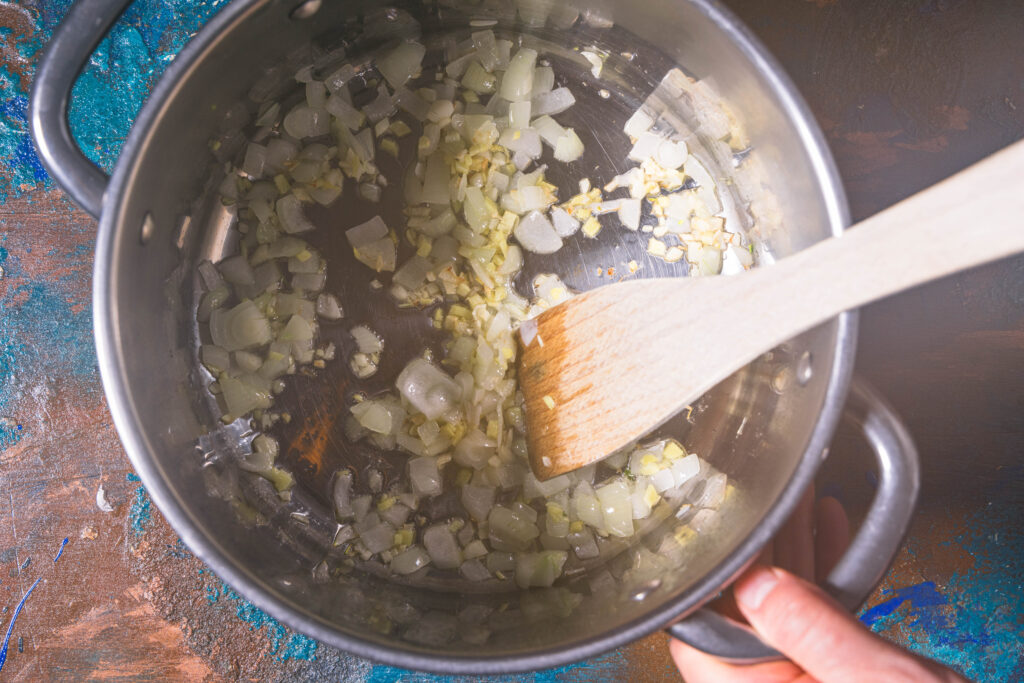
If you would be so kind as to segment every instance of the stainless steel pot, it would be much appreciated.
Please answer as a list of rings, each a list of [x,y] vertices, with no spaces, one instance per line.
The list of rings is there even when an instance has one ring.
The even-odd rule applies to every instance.
[[[448,0],[439,3],[236,0],[215,16],[173,61],[140,113],[110,179],[81,155],[70,134],[65,115],[72,83],[91,51],[126,5],[126,0],[80,0],[69,13],[39,66],[32,102],[32,126],[40,156],[57,182],[100,222],[94,284],[96,342],[111,413],[131,460],[156,503],[187,545],[240,593],[283,622],[330,645],[395,665],[451,673],[509,672],[560,665],[606,651],[661,628],[710,652],[745,662],[775,655],[748,630],[701,608],[745,568],[778,530],[815,474],[847,400],[855,345],[856,315],[845,314],[764,356],[701,399],[692,422],[680,418],[665,427],[731,477],[738,496],[714,530],[672,557],[646,583],[596,591],[590,580],[601,570],[617,576],[679,526],[673,517],[654,527],[602,569],[583,567],[552,590],[523,592],[475,591],[442,583],[403,585],[369,573],[331,572],[333,521],[326,499],[332,468],[365,455],[342,443],[314,463],[299,448],[286,455],[301,485],[290,504],[282,503],[259,478],[242,475],[231,465],[240,432],[220,426],[197,371],[194,270],[198,259],[223,256],[230,241],[232,218],[215,197],[224,161],[237,151],[239,121],[251,116],[253,86],[265,94],[286,83],[298,65],[324,55],[357,58],[402,34],[469,33],[469,20],[494,19],[496,31],[522,30],[547,41],[573,71],[572,47],[596,45],[610,54],[600,83],[577,65],[577,127],[608,134],[595,162],[616,166],[624,152],[613,143],[623,120],[675,64],[713,83],[751,141],[749,150],[721,161],[715,171],[734,198],[732,209],[768,263],[842,230],[848,219],[845,201],[830,155],[811,116],[779,67],[732,15],[711,0],[604,1],[558,11],[573,20],[554,27],[518,14],[513,3]],[[917,459],[906,430],[877,396],[861,385],[845,405],[875,450],[882,481],[871,511],[827,587],[853,610],[887,569],[905,530],[917,492]],[[588,273],[606,260],[645,259],[644,247],[607,232],[572,255],[528,265],[535,270],[555,269],[581,290],[601,283]],[[307,419],[327,419],[338,409],[341,377],[329,373],[316,380],[301,379],[285,400]],[[359,316],[383,311],[383,300],[353,289],[346,303]],[[345,245],[323,245],[340,271],[328,275],[345,281]],[[392,320],[392,338],[418,330],[415,319]],[[676,273],[663,263],[643,260],[649,275]],[[773,209],[747,212],[750,201]],[[598,94],[603,83],[613,92],[609,99]]]

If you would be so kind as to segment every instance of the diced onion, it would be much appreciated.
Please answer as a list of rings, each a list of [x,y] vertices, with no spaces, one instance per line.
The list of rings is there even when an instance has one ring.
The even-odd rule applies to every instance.
[[[502,133],[498,140],[498,144],[503,146],[514,152],[523,154],[530,159],[537,159],[541,154],[541,138],[537,131],[530,129],[515,129],[509,128]]]
[[[451,412],[461,398],[462,391],[458,384],[449,376],[424,359],[418,358],[410,362],[399,375],[396,381],[396,386],[409,403],[431,420],[439,418]]]
[[[414,492],[420,496],[434,496],[442,493],[442,483],[435,459],[430,457],[423,457],[410,460],[408,465],[410,482]]]
[[[353,475],[349,470],[344,469],[339,471],[335,478],[333,493],[333,502],[337,519],[343,521],[352,518],[355,514],[352,502],[352,491]]]
[[[382,218],[378,215],[367,221],[350,229],[346,230],[345,234],[351,246],[357,249],[368,245],[388,235],[389,230]]]
[[[531,100],[535,99],[541,95],[551,92],[553,90],[555,82],[555,76],[553,68],[549,66],[537,66],[534,72],[533,88],[531,92]]]
[[[215,345],[206,344],[201,347],[200,356],[203,364],[214,374],[228,370],[231,366],[231,357],[229,352],[225,349]]]
[[[377,68],[393,88],[404,85],[413,76],[419,72],[426,50],[424,46],[415,42],[403,42],[386,55],[377,60]]]
[[[246,154],[242,166],[242,170],[254,179],[258,179],[262,177],[267,157],[267,148],[256,143],[250,143],[246,149]]]
[[[487,71],[477,60],[471,62],[464,75],[461,82],[463,86],[480,95],[493,93],[496,87],[497,81],[493,73]]]
[[[631,138],[638,138],[647,131],[654,125],[655,119],[647,113],[644,108],[639,109],[629,118],[624,126],[624,132]]]
[[[236,378],[223,373],[218,380],[228,413],[235,415],[244,415],[256,409],[264,409],[269,407],[271,403],[271,395],[269,389],[255,386],[241,378]]]
[[[516,558],[515,571],[516,582],[523,589],[533,586],[550,587],[561,574],[562,569],[567,559],[567,553],[563,551],[550,550],[537,553],[519,553]]]
[[[549,254],[556,252],[562,247],[562,240],[546,216],[538,211],[534,210],[522,218],[513,232],[523,248],[534,253]]]
[[[454,460],[462,466],[479,470],[484,468],[495,454],[497,444],[482,432],[478,430],[473,430],[461,439],[454,450]]]
[[[287,133],[296,138],[301,139],[325,135],[330,132],[330,124],[329,115],[325,109],[314,109],[304,103],[293,108],[284,118],[284,127]]]
[[[632,511],[632,505],[629,488],[624,481],[618,480],[599,488],[596,492],[601,508],[604,519],[604,527],[610,534],[621,537],[628,537],[634,534]]]
[[[468,484],[462,487],[461,496],[461,501],[463,505],[472,517],[478,521],[482,521],[486,520],[495,501],[496,492],[494,488],[489,486],[477,486]]]
[[[284,167],[286,163],[294,159],[298,155],[298,150],[295,144],[285,139],[277,138],[268,142],[267,147],[267,154],[264,166],[273,172],[280,172]]]
[[[383,522],[364,532],[360,532],[359,539],[366,547],[369,552],[374,553],[378,553],[388,549],[393,545],[394,539],[394,528],[390,523]]]
[[[393,413],[379,402],[366,400],[353,406],[351,412],[358,422],[367,430],[381,434],[392,434],[396,427]]]
[[[566,129],[556,122],[554,119],[547,115],[543,115],[534,120],[533,126],[545,143],[549,145],[552,149],[556,146],[560,138],[566,133]]]
[[[301,205],[301,201],[294,195],[286,195],[277,201],[276,208],[282,227],[286,232],[294,234],[313,230],[315,227],[306,217]]]
[[[574,218],[561,207],[552,207],[550,215],[555,232],[562,238],[570,237],[578,231],[581,225],[580,221]]]
[[[241,255],[228,258],[221,262],[218,267],[225,280],[235,285],[255,285],[255,276],[252,268],[247,259]]]
[[[493,210],[479,188],[475,187],[467,187],[465,192],[464,211],[464,215],[467,223],[473,231],[481,232],[489,223],[493,214]]]
[[[455,536],[446,524],[432,525],[424,530],[422,537],[424,546],[434,565],[442,569],[453,569],[459,567],[463,560],[463,555]]]
[[[577,160],[584,154],[584,146],[574,129],[568,128],[563,136],[561,136],[555,146],[554,155],[557,160],[563,162],[572,162]]]
[[[396,574],[403,575],[407,575],[416,571],[429,564],[431,560],[430,556],[421,548],[414,545],[399,553],[391,560],[390,567]]]
[[[682,141],[677,141],[662,140],[658,146],[654,157],[658,164],[667,169],[675,170],[681,167],[687,159],[688,153],[688,149],[686,143]]]
[[[537,56],[535,49],[523,47],[512,58],[501,82],[500,96],[511,102],[521,101],[529,98],[532,92],[534,72]]]
[[[213,311],[210,318],[210,330],[214,343],[228,351],[232,351],[257,347],[270,342],[272,336],[269,322],[251,300],[245,300],[227,312],[220,309]]]
[[[640,199],[622,199],[618,211],[619,217],[624,226],[632,230],[636,230],[639,228],[642,210],[642,203]]]
[[[357,74],[352,64],[346,63],[328,76],[325,80],[325,84],[332,93],[336,93],[343,90],[347,90],[347,83],[355,78]]]
[[[469,581],[482,581],[491,578],[489,570],[485,567],[483,563],[475,559],[464,561],[460,568],[460,574]]]
[[[366,119],[366,115],[354,107],[345,99],[333,93],[327,100],[325,104],[325,109],[342,124],[352,131],[358,131],[362,126]]]
[[[393,99],[394,104],[399,108],[407,112],[419,121],[426,120],[430,105],[417,94],[403,87],[395,88]]]
[[[350,332],[355,340],[358,348],[360,352],[368,354],[380,353],[383,349],[383,342],[378,335],[368,327],[364,325],[353,327]]]
[[[495,542],[512,550],[521,551],[525,550],[530,546],[530,542],[539,536],[539,531],[534,522],[506,507],[498,505],[492,508],[488,517],[489,537]]]
[[[628,158],[633,161],[640,162],[654,158],[657,153],[659,148],[664,141],[662,137],[654,133],[646,132],[641,134],[629,153]]]
[[[511,129],[523,129],[529,127],[531,118],[531,102],[528,100],[511,103],[509,110],[509,124]]]
[[[375,124],[395,113],[395,105],[390,94],[385,86],[381,84],[378,89],[378,96],[371,102],[362,108],[362,112],[369,120],[371,124]]]
[[[343,312],[340,304],[337,298],[332,294],[320,294],[317,299],[316,306],[316,313],[320,316],[330,320],[337,320],[343,318]]]
[[[319,81],[311,80],[306,83],[306,101],[310,108],[315,109],[324,109],[328,93],[325,85]]]
[[[562,113],[572,107],[576,101],[570,90],[564,86],[550,91],[536,95],[532,101],[532,116],[555,115]]]

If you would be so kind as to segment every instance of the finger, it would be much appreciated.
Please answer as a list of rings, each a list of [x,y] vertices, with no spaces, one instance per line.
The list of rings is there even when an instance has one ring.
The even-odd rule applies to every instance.
[[[783,570],[755,567],[746,573],[736,584],[734,589],[739,607],[761,637],[816,679],[837,682],[875,680],[936,680],[922,662],[871,633],[837,603],[816,587]]]
[[[813,580],[815,559],[813,526],[814,518],[814,493],[812,485],[805,493],[791,515],[774,540],[774,565],[783,568],[800,577],[809,580]]]
[[[816,513],[815,558],[816,581],[820,584],[824,582],[829,574],[842,557],[849,545],[850,539],[849,523],[845,510],[842,505],[835,497],[825,497],[818,501]]]
[[[676,639],[671,639],[669,647],[672,658],[686,683],[788,683],[806,680],[801,669],[789,661],[776,661],[753,665],[736,665],[727,663],[692,647]]]

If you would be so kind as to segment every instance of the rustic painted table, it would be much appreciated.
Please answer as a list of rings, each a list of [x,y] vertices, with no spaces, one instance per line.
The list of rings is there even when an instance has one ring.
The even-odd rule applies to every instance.
[[[288,680],[425,681],[433,678],[367,663],[293,633],[239,597],[189,553],[150,503],[120,447],[102,396],[91,334],[90,274],[95,224],[55,189],[34,156],[26,125],[26,99],[36,57],[71,0],[26,0],[0,3],[0,637],[0,680]],[[923,460],[923,492],[912,530],[891,572],[860,615],[878,633],[984,681],[1024,680],[1024,534],[1024,258],[1016,258],[939,282],[870,307],[863,313],[858,369],[890,398],[914,432]],[[855,219],[865,217],[1024,136],[1024,4],[1016,0],[727,0],[786,66],[824,127],[846,183]],[[71,116],[76,134],[90,155],[109,170],[135,112],[163,67],[224,0],[138,0],[99,48],[75,90]],[[512,680],[678,680],[660,634],[624,649],[581,664]],[[841,432],[819,483],[856,510],[870,497],[873,475],[856,437]]]

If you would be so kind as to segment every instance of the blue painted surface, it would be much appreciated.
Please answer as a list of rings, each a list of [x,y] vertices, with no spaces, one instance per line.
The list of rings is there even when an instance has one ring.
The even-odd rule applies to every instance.
[[[7,240],[7,234],[0,234],[0,266],[3,270],[3,278],[0,282],[0,337],[0,451],[13,446],[29,433],[18,417],[15,410],[28,390],[22,380],[21,373],[50,378],[89,379],[95,375],[97,362],[92,339],[92,317],[90,308],[75,309],[66,293],[74,275],[41,282],[30,281],[19,259],[2,246]],[[82,381],[83,391],[98,391],[98,386]],[[0,218],[0,226],[6,227],[6,220]]]
[[[949,604],[947,598],[938,591],[935,583],[930,581],[897,589],[885,589],[880,593],[886,600],[861,614],[860,619],[864,624],[879,632],[900,623],[933,632],[951,627],[947,610],[941,609]]]
[[[973,680],[1024,681],[1024,532],[1020,525],[1021,506],[1012,489],[1013,476],[1007,476],[1007,483],[990,492],[992,503],[968,516],[964,523],[966,530],[952,539],[939,541],[939,547],[961,549],[970,566],[953,574],[941,587],[931,582],[922,582],[882,594],[888,599],[864,612],[860,618],[876,632],[899,633],[908,648],[922,655],[954,666]],[[909,539],[906,549],[913,555],[932,551],[927,540]]]
[[[583,662],[529,674],[489,677],[487,680],[493,683],[555,683],[580,680],[595,681],[605,681],[622,680],[624,672],[628,671],[628,663],[624,654],[620,652],[613,652]],[[478,680],[467,677],[439,676],[382,665],[374,665],[362,683],[452,683]]]
[[[152,519],[152,503],[144,487],[140,483],[135,490],[129,510],[128,517],[131,528],[136,536],[142,535]],[[130,482],[139,482],[141,481],[137,475],[133,474],[127,474],[126,479]]]
[[[190,38],[228,0],[139,0],[132,4],[100,44],[87,64],[74,88],[69,108],[69,117],[73,134],[87,156],[108,172],[112,170],[132,121],[158,77]],[[0,44],[12,46],[25,62],[26,74],[15,74],[8,65],[0,65],[0,201],[38,187],[48,187],[51,181],[33,151],[27,118],[28,90],[34,64],[41,55],[41,51],[70,6],[70,0],[29,0],[21,4],[31,15],[34,24],[31,34],[16,34],[9,30],[0,35]]]

